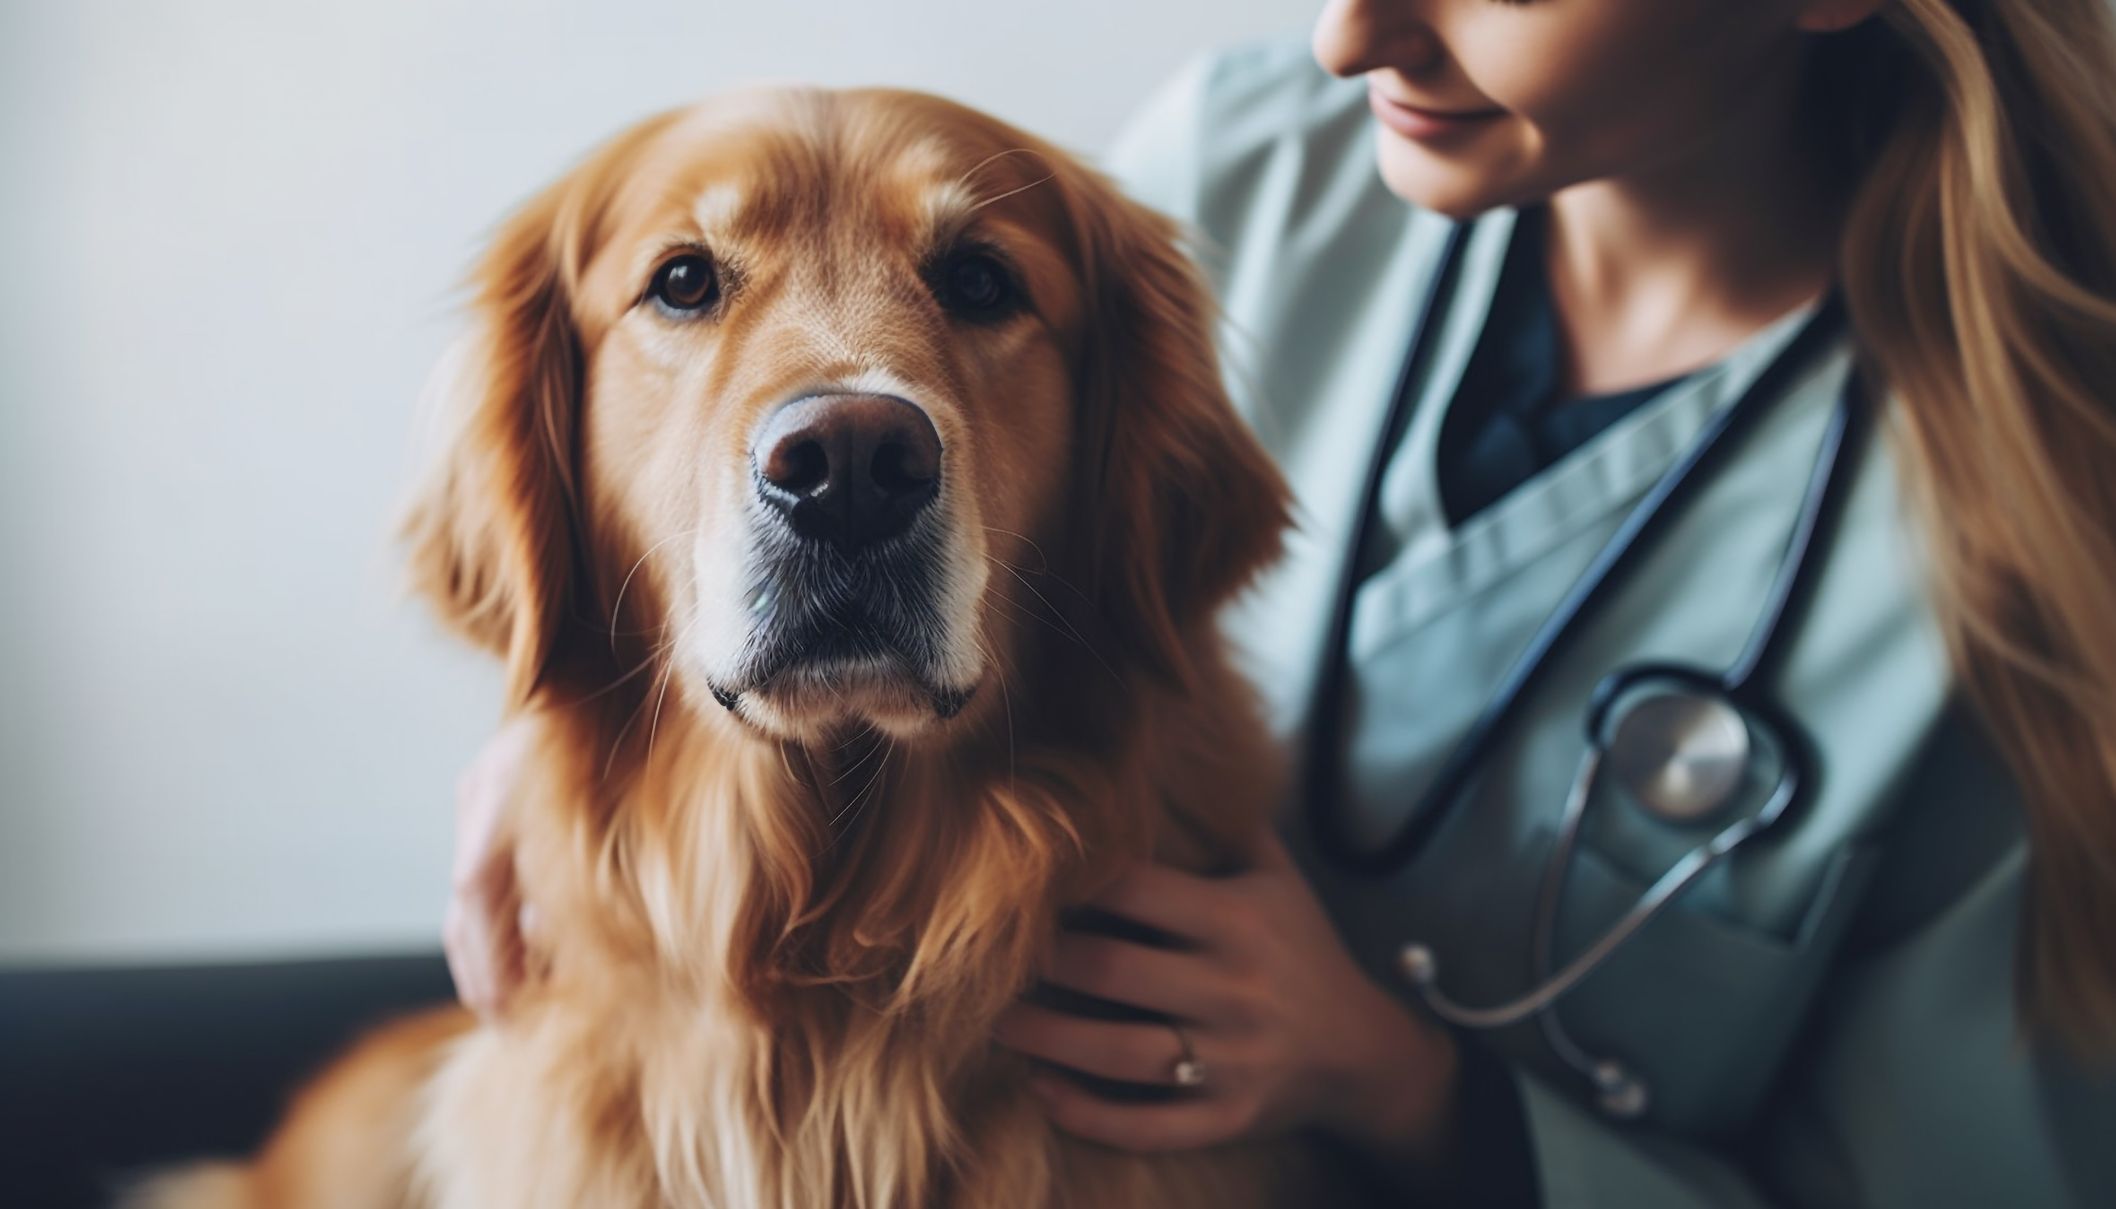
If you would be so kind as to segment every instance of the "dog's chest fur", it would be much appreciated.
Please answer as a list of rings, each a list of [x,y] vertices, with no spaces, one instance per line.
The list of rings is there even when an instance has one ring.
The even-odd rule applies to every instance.
[[[1017,1063],[989,1043],[992,1023],[1026,984],[1079,854],[1070,833],[1083,809],[1057,793],[1139,798],[1149,787],[1114,783],[1146,770],[1103,760],[1107,781],[1047,776],[1030,761],[982,783],[909,763],[878,772],[869,802],[810,801],[784,761],[749,752],[731,758],[704,734],[664,733],[639,776],[591,813],[557,805],[588,800],[586,745],[561,745],[549,773],[550,804],[529,811],[521,844],[527,895],[551,925],[543,992],[504,1023],[461,1040],[431,1086],[418,1148],[437,1209],[675,1206],[691,1209],[836,1209],[1134,1204],[1235,1206],[1266,1203],[1264,1171],[1286,1169],[1275,1148],[1145,1160],[1057,1136],[1021,1085]],[[867,815],[858,836],[814,826],[849,807]]]

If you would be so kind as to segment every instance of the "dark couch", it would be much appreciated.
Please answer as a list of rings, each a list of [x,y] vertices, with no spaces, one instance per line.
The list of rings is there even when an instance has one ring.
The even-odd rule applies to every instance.
[[[299,1084],[360,1032],[398,1013],[453,996],[443,958],[434,954],[275,963],[141,968],[0,969],[0,1205],[8,1209],[58,1209],[105,1205],[127,1175],[185,1159],[246,1154],[259,1143]]]

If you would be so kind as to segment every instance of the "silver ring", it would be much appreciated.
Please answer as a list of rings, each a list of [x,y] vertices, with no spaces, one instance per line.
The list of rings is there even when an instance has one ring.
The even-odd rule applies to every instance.
[[[1207,1076],[1206,1067],[1195,1055],[1188,1035],[1180,1025],[1170,1021],[1169,1026],[1181,1051],[1171,1067],[1170,1075],[1173,1085],[1184,1088],[1199,1088],[1205,1084]]]

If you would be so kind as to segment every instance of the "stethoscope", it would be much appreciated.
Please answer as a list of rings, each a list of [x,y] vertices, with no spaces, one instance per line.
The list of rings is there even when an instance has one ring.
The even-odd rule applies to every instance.
[[[1558,830],[1538,888],[1532,924],[1530,990],[1488,1008],[1460,1004],[1438,987],[1439,964],[1428,946],[1409,943],[1398,955],[1402,971],[1435,1017],[1459,1027],[1489,1031],[1536,1018],[1553,1052],[1591,1083],[1603,1112],[1623,1120],[1641,1117],[1651,1101],[1645,1081],[1619,1060],[1589,1054],[1573,1041],[1552,1007],[1714,865],[1786,817],[1812,783],[1812,759],[1802,729],[1771,700],[1765,688],[1788,631],[1812,594],[1817,536],[1840,511],[1856,449],[1869,425],[1859,374],[1851,372],[1837,400],[1761,612],[1736,660],[1722,671],[1668,661],[1632,664],[1604,675],[1589,698],[1585,750],[1561,809]],[[1431,353],[1435,316],[1464,259],[1468,226],[1460,223],[1451,232],[1418,314],[1413,342],[1368,470],[1316,696],[1315,743],[1307,763],[1308,812],[1320,852],[1341,866],[1375,876],[1404,868],[1458,804],[1542,673],[1579,630],[1608,587],[1705,480],[1705,474],[1803,370],[1834,344],[1847,326],[1842,301],[1833,291],[1735,402],[1715,414],[1682,457],[1654,483],[1537,630],[1404,821],[1378,845],[1361,845],[1344,825],[1339,787],[1347,639],[1374,507],[1417,375]],[[1717,829],[1673,864],[1611,928],[1552,974],[1558,903],[1594,787],[1605,776],[1650,817],[1669,827]],[[1738,813],[1736,801],[1758,799],[1752,777],[1760,762],[1776,771],[1755,810]]]

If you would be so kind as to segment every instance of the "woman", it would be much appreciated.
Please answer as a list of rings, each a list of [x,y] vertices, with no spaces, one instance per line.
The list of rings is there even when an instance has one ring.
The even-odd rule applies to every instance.
[[[1268,48],[1214,58],[1172,83],[1122,142],[1114,168],[1141,197],[1195,225],[1230,316],[1238,392],[1297,487],[1303,516],[1291,556],[1234,623],[1287,739],[1312,735],[1304,797],[1263,866],[1222,880],[1138,867],[1100,904],[1186,941],[1174,949],[1085,934],[1062,939],[1052,980],[1172,1016],[1175,1028],[1017,1009],[1000,1040],[1054,1066],[1127,1081],[1197,1085],[1173,1104],[1110,1101],[1055,1073],[1041,1087],[1061,1127],[1120,1147],[1193,1148],[1283,1129],[1318,1128],[1437,1200],[1596,1205],[2116,1203],[2116,1091],[2106,1067],[2116,1030],[2116,413],[2116,38],[2103,0],[1332,0],[1307,56]],[[1755,630],[1856,358],[1879,438],[1846,444],[1846,493],[1815,545],[1812,592],[1775,641],[1765,700],[1793,721],[1758,765],[1811,771],[1800,810],[1705,874],[1540,1017],[1482,1031],[1444,1027],[1401,973],[1406,942],[1426,943],[1427,992],[1472,1009],[1516,999],[1599,938],[1718,823],[1668,826],[1596,781],[1576,839],[1552,859],[1597,680],[1643,658],[1728,668]],[[1415,808],[1516,657],[1652,486],[1746,393],[1763,406],[1550,659],[1457,791]],[[505,792],[505,738],[465,788],[464,878],[450,941],[466,998],[489,1005],[515,975],[491,927],[508,863],[480,834]],[[1410,825],[1419,841],[1382,872],[1346,867]],[[1557,867],[1547,960],[1537,961],[1539,884]]]

